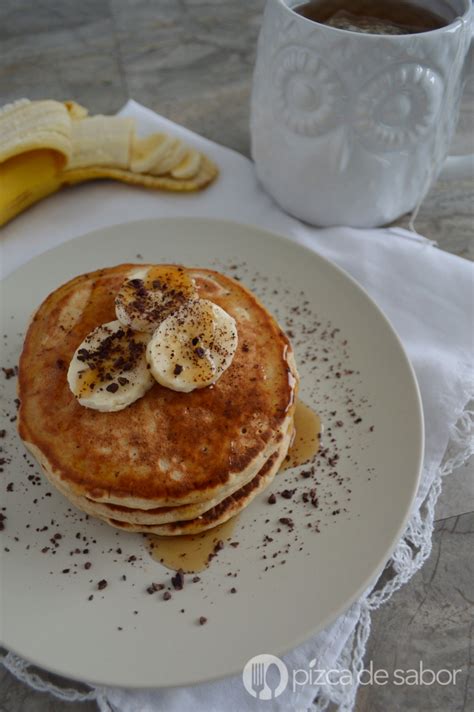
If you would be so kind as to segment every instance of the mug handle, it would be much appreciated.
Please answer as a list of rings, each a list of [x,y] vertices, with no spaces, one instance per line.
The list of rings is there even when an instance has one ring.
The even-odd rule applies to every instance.
[[[461,155],[449,155],[446,159],[439,177],[442,180],[462,180],[474,177],[474,153]],[[465,73],[464,86],[469,79],[473,84],[473,102],[474,100],[474,15],[471,22],[471,40],[470,47],[467,54],[465,64]]]

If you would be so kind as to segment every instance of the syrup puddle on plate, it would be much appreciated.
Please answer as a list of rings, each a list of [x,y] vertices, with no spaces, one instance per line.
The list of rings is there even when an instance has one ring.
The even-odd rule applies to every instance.
[[[287,456],[284,461],[281,468],[283,470],[302,465],[308,462],[315,456],[319,449],[321,433],[321,421],[319,416],[307,405],[298,399],[296,406],[294,418],[295,434]]]
[[[203,570],[209,565],[210,557],[219,541],[226,541],[232,536],[236,523],[237,517],[233,517],[219,526],[195,535],[168,536],[146,535],[149,551],[153,559],[170,569],[175,570],[181,569],[186,573],[195,573]]]
[[[225,541],[230,539],[234,530],[238,517],[233,517],[226,522],[202,533],[194,535],[170,536],[146,535],[148,549],[152,558],[172,570],[182,569],[186,573],[195,573],[203,570],[209,565],[210,557],[214,552],[216,545],[220,540]],[[318,451],[320,442],[321,424],[319,416],[308,406],[301,401],[297,401],[294,418],[295,435],[287,456],[281,466],[281,470],[299,466],[311,460]]]

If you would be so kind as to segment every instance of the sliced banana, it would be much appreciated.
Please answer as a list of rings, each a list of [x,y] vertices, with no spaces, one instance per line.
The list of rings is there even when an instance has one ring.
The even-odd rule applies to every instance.
[[[196,299],[198,295],[193,281],[184,268],[176,265],[161,265],[153,267],[145,267],[134,271],[123,284],[115,299],[115,307],[117,319],[125,326],[129,327],[136,331],[152,333],[162,321],[188,301]]]
[[[186,179],[194,177],[198,172],[200,168],[202,158],[200,153],[194,149],[189,149],[186,155],[180,163],[176,167],[171,170],[171,174],[174,178],[181,179]]]
[[[91,166],[106,166],[127,169],[130,161],[130,147],[134,130],[134,120],[129,118],[98,115],[71,121],[71,133],[73,152],[67,167],[69,170]]]
[[[161,385],[176,391],[188,392],[211,385],[217,381],[231,364],[238,344],[238,336],[236,323],[232,316],[210,300],[200,299],[185,304],[177,311],[169,315],[159,326],[148,344],[146,356],[154,377]]]
[[[160,133],[155,133],[141,139],[134,134],[131,147],[130,170],[137,173],[150,173],[152,169],[165,155],[173,144],[174,139],[166,134]]]
[[[23,99],[2,107],[0,111],[0,163],[14,156],[39,149],[52,149],[69,158],[72,152],[71,133],[71,120],[65,106],[61,103],[53,100],[33,101]]]
[[[95,328],[84,340],[77,349],[71,361],[67,376],[69,387],[81,405],[103,412],[111,412],[123,409],[144,395],[155,384],[146,360],[146,348],[149,338],[148,334],[138,333],[126,328],[118,321],[111,321]]]
[[[158,161],[154,165],[149,171],[151,175],[164,175],[171,172],[176,166],[178,166],[185,157],[189,149],[184,145],[180,139],[174,138],[165,155]]]

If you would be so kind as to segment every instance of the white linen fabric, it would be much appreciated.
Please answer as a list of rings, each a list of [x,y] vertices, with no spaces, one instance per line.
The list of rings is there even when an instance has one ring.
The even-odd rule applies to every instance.
[[[48,690],[62,699],[96,699],[100,709],[109,712],[209,712],[257,710],[324,710],[332,701],[348,712],[354,707],[358,673],[363,667],[363,657],[370,630],[371,611],[380,606],[419,569],[430,553],[435,504],[441,488],[441,480],[473,452],[473,414],[467,407],[474,394],[472,362],[473,334],[474,277],[472,263],[439,250],[430,240],[400,229],[359,230],[348,228],[314,229],[283,213],[258,184],[252,162],[237,153],[207,140],[171,122],[131,100],[119,114],[136,118],[140,134],[163,130],[175,134],[206,153],[218,164],[221,174],[216,183],[203,192],[186,195],[161,193],[110,182],[96,182],[65,190],[41,202],[3,228],[0,243],[2,273],[6,275],[36,255],[67,240],[100,227],[142,218],[186,216],[210,217],[234,220],[273,230],[307,246],[340,265],[362,285],[391,320],[416,371],[422,397],[426,432],[426,446],[422,479],[414,507],[404,535],[387,565],[383,584],[373,587],[326,629],[283,658],[290,670],[304,668],[349,670],[352,675],[343,677],[344,684],[306,685],[295,694],[288,690],[271,703],[255,701],[245,690],[240,676],[186,688],[136,691],[118,688],[96,688],[84,693],[51,685],[19,657],[7,652],[1,661],[12,673],[36,689]]]

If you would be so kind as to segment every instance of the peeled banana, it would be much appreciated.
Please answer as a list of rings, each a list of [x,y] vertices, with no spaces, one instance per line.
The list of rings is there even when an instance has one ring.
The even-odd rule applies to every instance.
[[[20,100],[0,108],[0,163],[21,153],[38,149],[50,149],[58,151],[68,160],[72,153],[71,130],[71,121],[66,107],[59,102],[47,100],[31,102],[27,100]]]
[[[181,140],[160,132],[143,138],[136,137],[134,120],[122,117],[90,116],[85,108],[75,102],[39,101],[21,100],[0,108],[0,227],[35,202],[64,186],[95,179],[108,178],[156,189],[172,191],[194,191],[204,188],[216,178],[218,171],[214,163],[198,151],[185,145]]]

